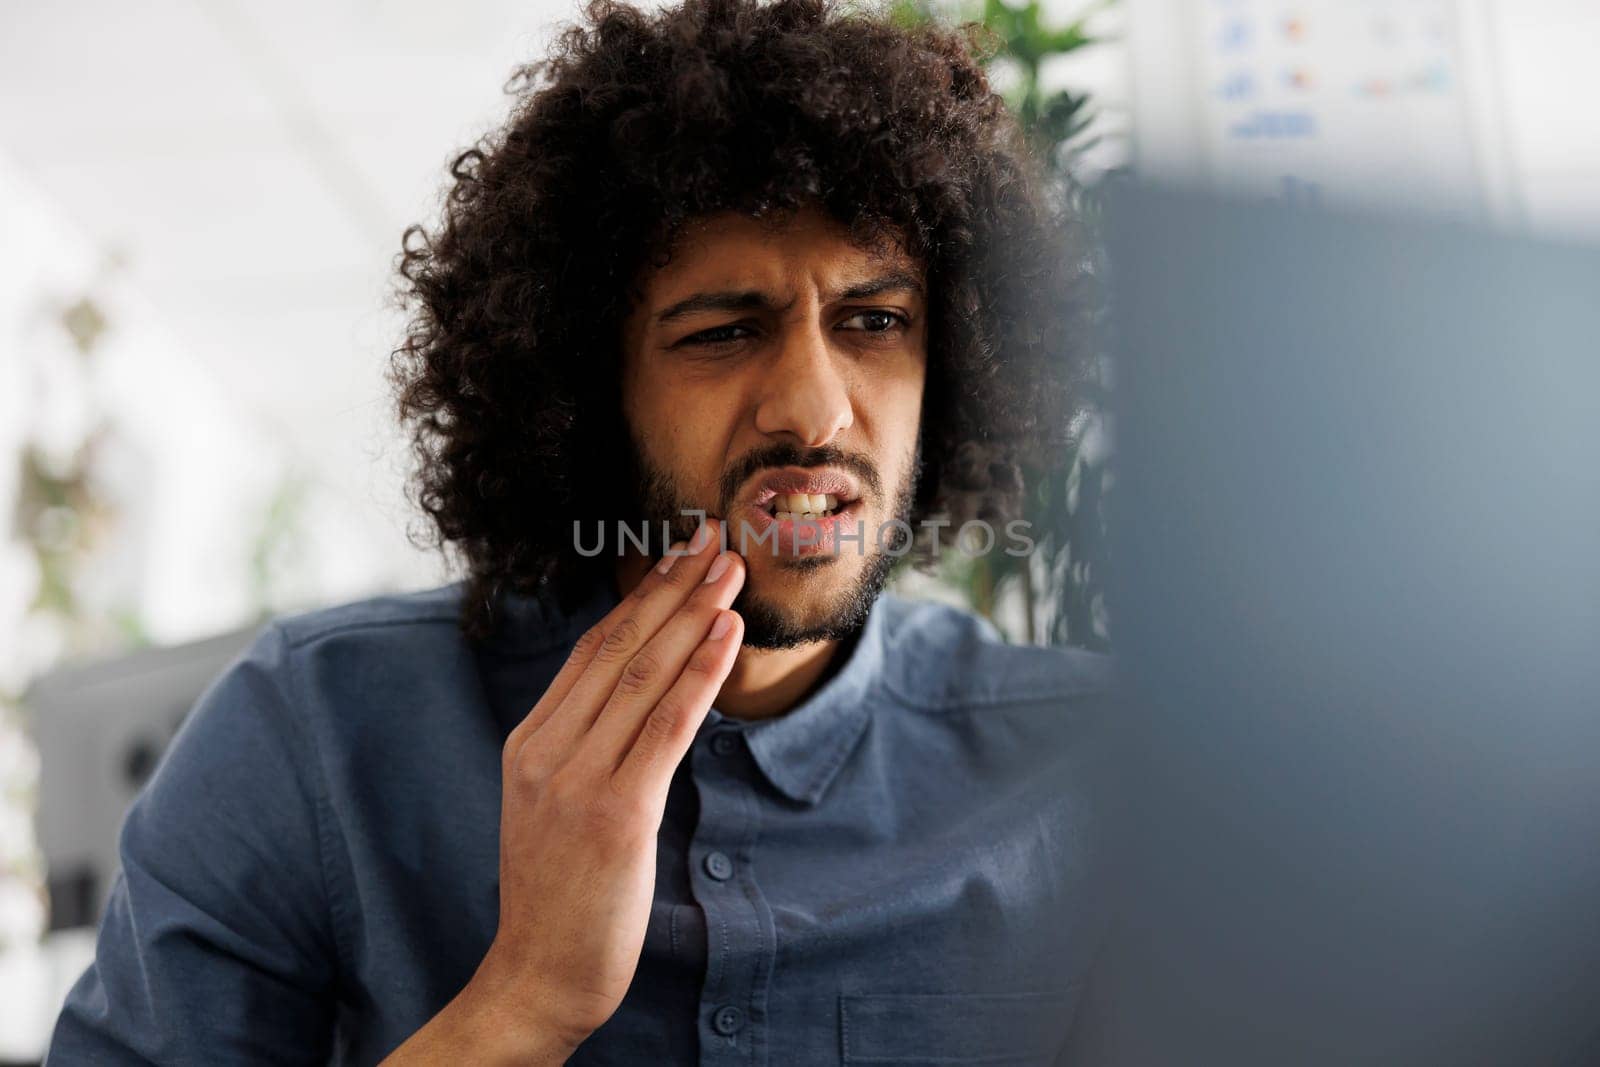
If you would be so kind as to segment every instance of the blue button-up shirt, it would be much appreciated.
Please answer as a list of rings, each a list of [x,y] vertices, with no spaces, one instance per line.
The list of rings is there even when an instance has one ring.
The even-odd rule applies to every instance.
[[[787,715],[753,723],[710,711],[672,783],[660,833],[654,902],[635,979],[616,1014],[578,1049],[572,1064],[1023,1064],[1073,1061],[1075,1023],[1106,906],[1099,856],[1111,663],[1094,653],[1006,645],[989,623],[950,607],[883,595],[835,673]],[[504,629],[488,644],[470,645],[457,630],[459,586],[367,601],[275,622],[203,695],[127,818],[121,837],[122,867],[100,929],[96,960],[72,990],[53,1035],[49,1064],[375,1063],[424,1025],[469,981],[497,930],[501,745],[546,688],[581,633],[618,601],[609,581],[579,610],[564,614],[542,599],[513,599]]]

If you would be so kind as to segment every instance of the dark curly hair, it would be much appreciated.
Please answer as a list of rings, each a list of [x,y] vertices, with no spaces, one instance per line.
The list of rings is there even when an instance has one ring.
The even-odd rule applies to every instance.
[[[1062,454],[1085,357],[1083,257],[1070,216],[979,63],[986,41],[978,27],[906,26],[883,14],[842,9],[831,0],[693,0],[653,13],[610,0],[593,0],[582,24],[564,29],[546,60],[518,69],[507,88],[517,98],[507,124],[455,158],[439,225],[407,229],[398,267],[411,324],[390,368],[418,462],[413,492],[433,524],[432,540],[453,547],[467,568],[462,627],[476,640],[494,631],[504,592],[554,592],[568,604],[594,564],[571,550],[572,521],[619,518],[613,476],[628,466],[619,392],[620,330],[643,272],[665,263],[684,222],[725,209],[778,218],[805,206],[821,206],[865,243],[890,234],[928,267],[929,359],[922,428],[923,470],[911,518],[1008,520],[1020,513],[1024,472]]]

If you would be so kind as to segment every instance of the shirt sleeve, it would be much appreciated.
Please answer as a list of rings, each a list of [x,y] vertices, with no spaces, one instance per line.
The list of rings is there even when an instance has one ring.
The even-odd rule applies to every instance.
[[[327,1063],[332,1053],[336,956],[319,833],[320,774],[308,730],[295,716],[288,650],[281,631],[271,626],[201,696],[124,821],[119,840],[121,867],[101,922],[94,961],[70,991],[53,1033],[47,1065]]]

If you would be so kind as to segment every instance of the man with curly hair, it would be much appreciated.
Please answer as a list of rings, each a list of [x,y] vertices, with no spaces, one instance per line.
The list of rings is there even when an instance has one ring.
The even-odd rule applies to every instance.
[[[517,105],[503,129],[456,159],[440,225],[408,231],[400,267],[414,319],[393,363],[401,416],[414,432],[419,502],[467,575],[441,590],[364,601],[277,622],[205,693],[129,816],[95,962],[73,990],[54,1033],[54,1063],[1083,1063],[1087,992],[1105,905],[1101,853],[1108,661],[1088,653],[1011,646],[974,614],[882,592],[892,564],[912,548],[929,560],[970,519],[995,551],[1017,544],[1021,475],[1063,446],[1085,339],[1071,228],[974,55],[977,37],[812,0],[692,0],[654,12],[597,0],[543,62],[519,72]]]

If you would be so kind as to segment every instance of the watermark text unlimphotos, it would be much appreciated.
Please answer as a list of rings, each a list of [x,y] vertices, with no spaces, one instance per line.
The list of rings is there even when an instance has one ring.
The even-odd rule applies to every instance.
[[[864,521],[858,520],[852,525],[839,520],[829,521],[794,519],[794,536],[783,543],[779,537],[779,523],[771,522],[759,531],[746,522],[737,522],[738,529],[730,533],[730,523],[719,523],[720,550],[736,547],[739,554],[747,556],[766,545],[773,557],[786,553],[798,556],[803,550],[821,548],[839,556],[851,544],[858,555],[883,554],[895,557],[905,556],[912,548],[915,531],[909,522],[895,518],[879,524],[870,537]],[[609,544],[617,555],[624,555],[629,547],[648,555],[688,555],[690,551],[672,547],[671,523],[665,519],[657,523],[615,521],[610,539],[605,521],[589,523],[573,520],[573,546],[580,556],[591,558],[604,554]],[[1011,557],[1027,556],[1036,546],[1028,520],[1017,519],[1006,522],[1002,533],[986,520],[973,519],[956,528],[951,544],[964,555],[975,558],[998,550]],[[931,532],[934,552],[941,550],[940,534],[953,525],[949,519],[923,519],[916,525]],[[678,514],[695,520],[696,527],[707,519],[705,510],[684,508]]]

